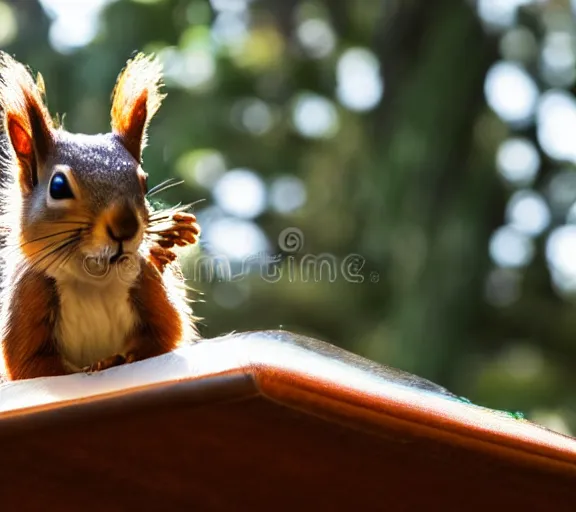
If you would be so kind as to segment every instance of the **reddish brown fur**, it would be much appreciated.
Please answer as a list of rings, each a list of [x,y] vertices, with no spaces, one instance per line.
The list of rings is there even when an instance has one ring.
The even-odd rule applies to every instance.
[[[33,157],[33,146],[31,137],[21,125],[17,118],[9,113],[7,125],[10,137],[16,153],[19,157],[28,159]]]
[[[11,290],[5,300],[10,301],[10,307],[6,309],[5,329],[3,341],[5,363],[7,376],[10,380],[60,375],[67,373],[56,349],[52,335],[55,318],[54,314],[57,307],[57,296],[53,282],[41,274],[29,271],[24,273]]]
[[[177,347],[177,341],[181,339],[184,333],[184,324],[187,320],[179,315],[167,292],[163,278],[160,273],[151,262],[146,261],[143,267],[139,286],[131,298],[140,318],[146,318],[147,322],[140,325],[127,344],[127,360],[132,361],[140,360],[155,356],[171,351]]]
[[[198,336],[182,289],[183,279],[174,263],[177,257],[171,248],[196,243],[200,232],[194,215],[178,212],[167,218],[166,227],[156,233],[157,241],[149,245],[149,256],[143,260],[141,273],[131,292],[131,299],[139,320],[134,332],[126,339],[124,355],[114,354],[88,368],[96,371],[166,353],[176,348],[179,343]],[[54,281],[40,272],[29,268],[27,251],[20,246],[20,253],[14,258],[9,279],[5,281],[1,307],[3,324],[2,345],[6,376],[11,380],[60,375],[70,373],[61,357],[53,334],[59,306],[58,293]],[[25,227],[21,225],[22,204],[34,185],[32,170],[36,164],[48,155],[55,135],[54,125],[42,100],[43,84],[41,76],[35,84],[26,68],[1,52],[0,105],[4,112],[4,126],[10,138],[12,157],[7,164],[16,179],[16,187],[7,195],[8,211],[2,217],[2,229],[21,243],[26,242]],[[148,57],[140,55],[128,63],[119,78],[113,94],[112,129],[139,163],[146,140],[146,130],[163,97],[159,92],[160,72],[158,65]],[[139,169],[143,185],[146,175]]]
[[[140,161],[142,150],[146,144],[146,131],[149,123],[159,107],[164,96],[160,93],[159,88],[161,84],[161,69],[155,61],[143,55],[139,55],[130,61],[120,75],[113,93],[113,101],[111,113],[112,123],[111,121],[112,130],[121,137],[125,146],[136,160]]]
[[[15,153],[13,163],[18,167],[18,178],[23,191],[28,193],[32,188],[31,167],[37,159],[43,160],[50,148],[53,138],[52,131],[54,124],[42,99],[43,92],[43,79],[39,73],[35,83],[26,67],[5,54],[0,56],[0,65],[4,68],[0,85],[0,105],[4,113],[6,131],[10,138]]]
[[[69,373],[65,368],[52,335],[58,303],[57,293],[53,281],[39,273],[33,272],[25,272],[9,294],[10,307],[7,311],[5,335],[3,339],[4,357],[7,378],[13,380],[62,375]],[[121,364],[134,362],[166,353],[177,348],[185,333],[187,325],[191,320],[182,309],[167,288],[163,276],[152,261],[145,260],[139,280],[130,297],[141,321],[126,343],[126,356],[115,354],[104,360],[93,364],[89,371],[99,371]],[[40,313],[32,316],[32,312]]]

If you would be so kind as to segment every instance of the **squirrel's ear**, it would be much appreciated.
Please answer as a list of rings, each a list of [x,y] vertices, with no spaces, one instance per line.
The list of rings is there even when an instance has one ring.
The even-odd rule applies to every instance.
[[[123,144],[136,160],[140,163],[142,152],[146,144],[148,124],[158,109],[164,97],[160,92],[162,75],[162,70],[158,61],[152,56],[147,56],[140,54],[129,61],[119,77],[112,95],[111,125],[114,133],[119,136]]]
[[[36,83],[25,66],[21,64],[5,53],[0,52],[0,104],[2,111],[4,130],[8,137],[7,142],[18,164],[18,178],[23,192],[30,192],[38,182],[38,168],[46,158],[53,143],[53,123],[43,100],[44,93],[43,82],[40,74]]]

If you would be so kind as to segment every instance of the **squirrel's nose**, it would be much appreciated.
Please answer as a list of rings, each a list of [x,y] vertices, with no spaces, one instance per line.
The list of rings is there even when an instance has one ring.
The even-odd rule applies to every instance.
[[[117,208],[107,224],[107,233],[109,237],[118,242],[121,242],[129,240],[135,236],[138,231],[139,225],[138,219],[133,209],[129,205],[124,205],[120,208]]]

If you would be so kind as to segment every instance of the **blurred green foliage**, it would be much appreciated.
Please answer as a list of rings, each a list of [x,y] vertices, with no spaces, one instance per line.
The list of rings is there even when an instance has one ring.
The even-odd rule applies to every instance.
[[[520,189],[542,192],[560,171],[574,173],[574,163],[545,153],[534,117],[523,123],[508,122],[487,99],[487,74],[498,61],[515,62],[531,76],[540,93],[552,88],[571,92],[574,79],[552,84],[542,64],[542,50],[551,32],[567,34],[574,48],[574,25],[569,1],[507,2],[523,6],[511,19],[491,18],[484,2],[441,0],[437,2],[403,1],[208,0],[24,1],[0,1],[0,46],[44,75],[51,112],[64,113],[67,130],[94,133],[108,130],[110,94],[119,71],[134,51],[156,52],[165,65],[167,98],[152,124],[143,163],[153,185],[172,177],[185,181],[157,197],[168,203],[200,201],[194,208],[205,229],[202,248],[182,256],[190,286],[198,290],[196,313],[202,317],[201,333],[208,338],[232,331],[282,328],[321,338],[368,357],[430,378],[481,405],[525,412],[527,416],[564,432],[576,428],[576,399],[571,392],[576,358],[576,312],[571,292],[554,281],[546,254],[547,235],[565,222],[566,212],[576,198],[568,199],[562,211],[554,210],[554,198],[546,197],[554,214],[546,229],[507,247],[508,261],[494,252],[494,233],[509,223],[510,198]],[[225,252],[231,258],[238,250],[279,254],[284,242],[278,237],[290,228],[299,252],[283,251],[281,280],[264,279],[256,263],[242,279],[209,280],[198,271],[198,260]],[[504,141],[520,136],[536,148],[540,165],[535,179],[521,187],[503,179],[496,163]],[[361,257],[363,282],[353,282],[340,271],[331,283],[326,265],[319,280],[289,279],[289,268],[307,255],[329,254],[340,265],[352,253]],[[521,264],[509,259],[528,244],[535,249]],[[521,107],[521,89],[506,100],[509,107]],[[91,31],[95,33],[72,48],[69,43]]]

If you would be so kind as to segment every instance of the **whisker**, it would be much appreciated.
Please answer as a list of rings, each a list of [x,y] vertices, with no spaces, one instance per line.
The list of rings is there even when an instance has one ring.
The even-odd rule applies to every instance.
[[[172,178],[167,180],[152,188],[146,195],[147,197],[151,197],[155,195],[165,191],[173,187],[178,186],[184,183],[184,180],[172,182],[176,179]]]
[[[172,226],[174,225],[174,223],[170,221],[162,221],[164,222],[155,223],[147,228],[146,231],[148,233],[160,233],[168,229]]]
[[[51,234],[38,237],[32,240],[29,240],[23,243],[7,244],[0,251],[0,257],[5,258],[13,254],[23,247],[36,242],[53,238],[57,236],[73,233],[81,234],[82,229],[72,229],[70,230],[66,230]],[[55,240],[54,243],[58,243],[58,240]]]
[[[170,215],[173,211],[176,208],[181,207],[179,202],[177,206],[165,208],[152,212],[149,217],[149,220],[154,220],[161,217],[166,217]]]
[[[34,264],[34,258],[39,255],[40,255],[46,251],[50,251],[55,245],[63,243],[68,239],[63,239],[65,240],[58,240],[50,243],[44,246],[40,249],[30,255],[27,256],[28,260],[30,261],[33,266]]]
[[[79,221],[69,220],[67,221],[50,221],[51,224],[64,224],[83,225],[90,225],[90,222],[88,221]]]
[[[66,230],[55,233],[48,235],[42,236],[32,240],[27,241],[21,244],[18,245],[23,246],[24,246],[35,242],[54,237],[59,235],[71,233],[80,233],[78,232],[82,230],[76,229],[69,229],[71,230]]]
[[[74,243],[80,242],[81,237],[71,237],[62,243],[57,247],[47,253],[38,260],[32,262],[32,267],[38,268],[39,266],[45,259],[67,247]]]
[[[71,238],[77,238],[75,237],[66,237],[66,238],[58,240],[56,240],[45,245],[35,252],[30,255],[29,254],[28,257],[31,261],[36,256],[42,253],[47,250],[48,250],[57,245],[67,241]]]
[[[165,180],[148,191],[146,195],[154,194],[158,190],[164,186],[173,182],[177,179],[172,177]]]
[[[183,205],[180,203],[176,206],[160,210],[152,213],[149,217],[149,222],[154,222],[161,219],[167,218],[177,213],[180,213],[188,210],[199,203],[205,201],[205,199],[199,199],[197,201]]]
[[[61,267],[65,265],[71,258],[74,254],[77,246],[76,244],[68,244],[68,246],[65,245],[62,249],[59,249],[56,257],[46,268],[47,271],[57,264],[57,267]],[[77,242],[79,241],[79,237],[76,241]]]
[[[51,252],[56,255],[55,256],[54,258],[51,262],[47,264],[44,270],[45,272],[51,269],[61,258],[67,254],[68,253],[64,250],[58,249]]]
[[[68,255],[60,265],[61,266],[67,264],[74,254],[77,246],[71,246],[68,251]]]
[[[167,222],[171,222],[171,221],[173,214],[167,214],[167,215],[149,220],[148,225],[149,227],[157,225],[163,223]]]

